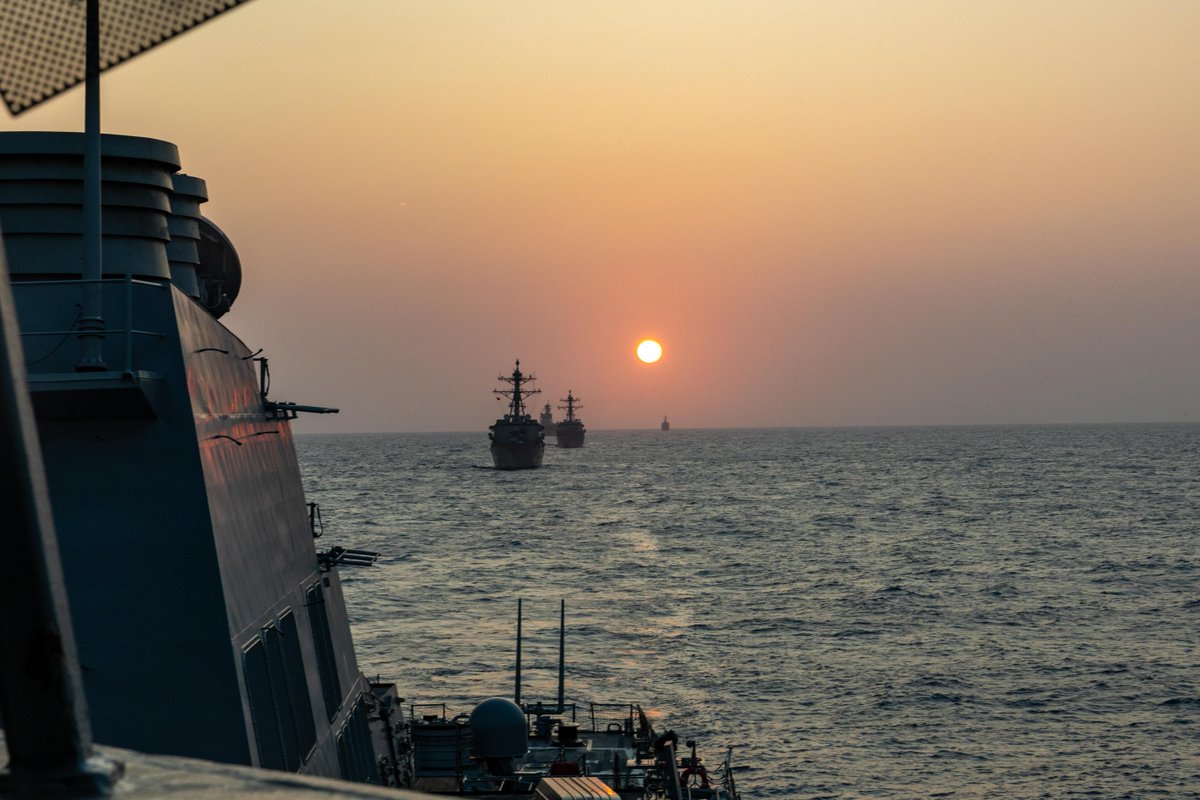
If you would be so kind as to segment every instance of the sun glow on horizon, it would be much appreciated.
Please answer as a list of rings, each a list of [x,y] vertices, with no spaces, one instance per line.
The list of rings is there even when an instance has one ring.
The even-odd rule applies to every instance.
[[[640,342],[637,346],[637,357],[644,363],[650,364],[656,362],[662,357],[663,349],[661,345],[656,341],[652,339],[647,339]]]

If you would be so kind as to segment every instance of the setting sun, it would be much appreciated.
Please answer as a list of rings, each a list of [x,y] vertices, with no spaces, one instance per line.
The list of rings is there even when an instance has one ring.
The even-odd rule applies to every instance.
[[[661,357],[663,353],[662,346],[655,340],[648,339],[640,342],[637,347],[637,355],[640,360],[646,364],[657,362]]]

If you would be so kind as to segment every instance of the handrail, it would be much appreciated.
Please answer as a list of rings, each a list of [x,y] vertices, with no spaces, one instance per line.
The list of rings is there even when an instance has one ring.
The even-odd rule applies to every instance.
[[[140,336],[144,337],[165,338],[165,332],[134,328],[134,286],[166,289],[171,284],[139,278],[128,275],[116,278],[15,281],[11,284],[15,294],[35,288],[111,284],[125,287],[120,301],[108,306],[112,319],[124,318],[124,328],[106,328],[102,331],[93,331],[92,335],[123,337],[122,359],[124,372],[132,372],[134,360],[134,338]],[[30,330],[25,328],[19,332],[22,339],[26,337],[58,336],[64,338],[81,335],[78,318],[68,330],[52,329]],[[33,373],[39,372],[31,364],[26,368]]]
[[[90,279],[78,279],[74,278],[66,279],[30,280],[12,280],[11,285],[16,289],[28,286],[49,286],[80,285],[86,283],[129,283],[159,288],[165,288],[168,284],[158,280],[149,280],[128,275],[114,278]]]
[[[420,708],[440,708],[441,712],[441,718],[444,722],[446,719],[447,707],[446,703],[410,703],[410,721],[414,722],[422,718],[417,716],[416,710]]]

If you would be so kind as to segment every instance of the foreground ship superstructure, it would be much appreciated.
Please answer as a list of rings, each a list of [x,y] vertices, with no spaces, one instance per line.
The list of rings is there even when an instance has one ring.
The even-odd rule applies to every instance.
[[[489,428],[490,449],[495,467],[502,470],[511,470],[541,467],[545,447],[543,426],[526,414],[524,399],[541,391],[538,389],[531,389],[526,386],[535,379],[533,375],[527,375],[521,372],[519,358],[511,376],[498,376],[499,381],[509,384],[510,388],[493,390],[494,394],[509,398],[508,411]]]
[[[738,800],[730,748],[721,763],[708,766],[697,754],[694,739],[682,743],[672,730],[657,734],[640,705],[633,703],[516,702],[495,696],[479,703],[470,712],[448,717],[445,703],[412,706],[409,716],[414,763],[414,789],[431,794],[523,800]]]
[[[91,722],[96,740],[108,745],[376,783],[403,783],[402,759],[373,742],[388,728],[395,689],[369,683],[357,667],[337,565],[370,555],[338,548],[318,554],[288,422],[300,411],[334,411],[268,400],[266,363],[218,320],[237,297],[241,266],[228,238],[198,211],[208,194],[204,180],[181,174],[176,146],[162,140],[123,136],[102,137],[103,269],[101,280],[81,280],[83,136],[77,133],[0,133],[0,222],[19,315],[21,335]]]
[[[558,407],[566,410],[566,418],[558,424],[556,431],[556,438],[558,446],[564,448],[578,448],[583,446],[586,431],[583,422],[575,416],[575,409],[582,407],[569,389],[568,397],[561,401],[566,404]]]
[[[408,724],[413,758],[413,788],[428,793],[514,800],[702,800],[739,800],[731,764],[732,748],[728,748],[720,765],[705,766],[692,739],[682,743],[672,730],[657,735],[648,716],[637,703],[568,703],[565,693],[565,600],[560,606],[558,697],[530,702],[523,695],[521,671],[521,602],[518,607],[515,689],[513,699],[494,697],[482,701],[469,712],[449,717],[445,703],[413,704]]]

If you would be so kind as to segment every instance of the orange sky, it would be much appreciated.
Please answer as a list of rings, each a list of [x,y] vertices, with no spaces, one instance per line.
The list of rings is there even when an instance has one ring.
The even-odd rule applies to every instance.
[[[667,412],[676,427],[1187,420],[1200,402],[1200,48],[1200,4],[1188,2],[746,2],[402,2],[398,0],[257,0],[107,74],[104,84],[105,130],[174,140],[189,172],[209,182],[207,213],[234,239],[246,271],[242,295],[226,322],[271,359],[275,398],[343,407],[341,416],[301,419],[299,431],[481,430],[495,418],[494,379],[519,356],[554,403],[573,389],[591,428],[651,427]],[[0,129],[81,129],[82,93],[74,90]],[[654,367],[637,363],[633,346],[645,335],[661,339],[667,355]]]

